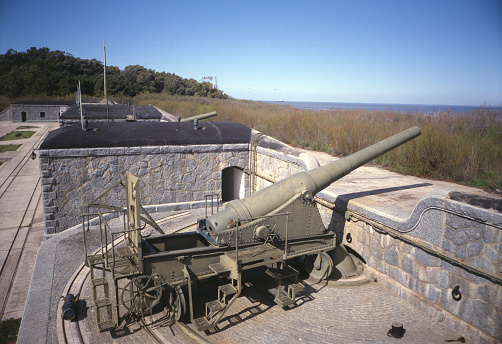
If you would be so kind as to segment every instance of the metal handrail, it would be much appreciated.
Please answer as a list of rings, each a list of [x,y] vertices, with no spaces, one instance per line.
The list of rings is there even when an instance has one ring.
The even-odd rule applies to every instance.
[[[217,193],[211,193],[213,194],[208,194],[204,196],[205,198],[205,218],[207,218],[207,212],[208,198],[211,197],[211,215],[215,214],[214,213],[214,199],[216,196],[216,203],[217,213],[219,210],[219,198],[218,200],[219,194]]]
[[[236,233],[236,259],[238,262],[238,232],[239,224],[242,220],[243,221],[251,222],[256,220],[269,218],[274,217],[285,216],[286,218],[285,228],[286,232],[285,235],[285,242],[284,255],[283,259],[287,259],[288,237],[288,228],[289,216],[292,212],[285,212],[283,213],[271,214],[267,215],[248,218],[240,220],[237,221],[237,226],[235,227]]]

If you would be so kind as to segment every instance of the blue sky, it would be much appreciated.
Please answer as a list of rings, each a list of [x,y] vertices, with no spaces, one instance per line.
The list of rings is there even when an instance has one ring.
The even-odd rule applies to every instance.
[[[384,103],[502,106],[502,0],[436,0],[405,1],[401,0],[303,1],[180,1],[120,0],[54,1],[0,0],[0,55],[11,49],[24,51],[33,46],[65,51],[77,57],[103,60],[103,40],[106,40],[107,64],[123,68],[128,65],[138,64],[157,71],[163,71],[198,80],[205,76],[216,76],[220,88],[232,97],[244,99],[269,100]]]

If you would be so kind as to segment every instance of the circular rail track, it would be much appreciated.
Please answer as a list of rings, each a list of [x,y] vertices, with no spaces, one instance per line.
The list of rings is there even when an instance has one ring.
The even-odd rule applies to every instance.
[[[97,329],[95,317],[96,313],[92,303],[92,297],[90,283],[90,270],[83,262],[73,274],[67,283],[63,291],[63,295],[72,294],[78,296],[78,316],[75,320],[69,321],[62,320],[62,309],[63,301],[59,301],[57,312],[57,333],[58,343],[78,344],[97,343],[107,343],[113,340],[114,343],[134,343],[138,342],[147,343],[198,343],[210,343],[182,322],[173,322],[166,315],[166,310],[153,312],[137,321],[133,320],[123,321],[119,328],[101,333]],[[174,231],[181,232],[194,227],[195,223]],[[128,287],[132,281],[123,281],[122,290]],[[121,314],[124,314],[128,307],[121,306]],[[123,238],[116,238],[116,244]],[[109,279],[110,286],[114,285],[109,277]],[[114,300],[114,294],[109,296]]]

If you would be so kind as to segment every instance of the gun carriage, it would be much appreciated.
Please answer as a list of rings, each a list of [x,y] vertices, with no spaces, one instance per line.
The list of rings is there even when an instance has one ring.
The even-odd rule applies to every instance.
[[[197,232],[165,234],[140,204],[139,184],[138,178],[127,172],[125,180],[127,199],[126,208],[110,206],[91,202],[90,206],[124,213],[124,231],[112,235],[110,246],[102,233],[102,249],[96,254],[87,254],[85,234],[89,227],[88,220],[97,214],[82,214],[86,265],[90,267],[92,292],[98,328],[101,332],[119,326],[125,317],[141,317],[150,313],[163,297],[172,320],[180,320],[186,312],[186,299],[181,287],[186,286],[191,320],[200,331],[214,328],[242,291],[242,276],[248,270],[260,267],[266,268],[266,273],[277,281],[278,286],[274,301],[282,307],[294,304],[298,293],[304,290],[304,285],[298,281],[298,271],[288,264],[292,258],[304,257],[310,276],[317,281],[327,279],[333,271],[332,251],[344,249],[337,244],[335,233],[328,231],[323,224],[314,196],[335,181],[375,158],[420,135],[419,127],[413,127],[342,159],[306,172],[297,173],[241,199],[228,202],[224,209],[197,221]],[[216,300],[207,303],[205,316],[193,319],[193,281],[202,281],[216,276],[228,279],[228,283],[219,286]],[[105,270],[112,273],[116,299],[112,302]],[[148,223],[161,234],[142,238],[141,231]],[[123,245],[116,245],[118,234],[122,236]],[[115,309],[116,321],[112,315],[112,303]]]

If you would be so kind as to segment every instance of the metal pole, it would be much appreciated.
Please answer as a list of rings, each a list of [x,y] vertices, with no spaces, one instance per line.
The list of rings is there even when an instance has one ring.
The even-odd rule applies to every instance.
[[[78,88],[78,96],[77,94],[79,105],[80,116],[81,118],[82,130],[84,130],[84,126],[83,113],[82,109],[81,92],[81,86],[80,81],[79,79]]]
[[[106,102],[107,116],[107,122],[109,122],[109,116],[108,97],[107,91],[106,76],[106,55],[105,40],[103,41],[104,49],[104,90]]]
[[[239,230],[239,225],[240,219],[237,219],[236,230],[235,229],[236,239],[236,265],[237,271],[238,273],[239,265],[239,250],[238,246]]]
[[[286,214],[286,222],[285,227],[286,234],[285,243],[285,247],[284,260],[288,259],[287,258],[288,246],[288,230],[289,214]]]

